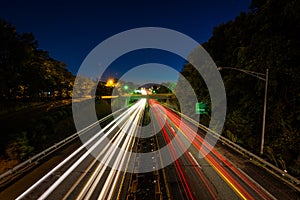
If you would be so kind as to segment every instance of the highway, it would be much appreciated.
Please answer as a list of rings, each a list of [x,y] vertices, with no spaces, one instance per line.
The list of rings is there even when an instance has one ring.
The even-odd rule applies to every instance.
[[[209,140],[204,140],[206,134],[200,131],[192,122],[182,118],[177,114],[154,100],[145,98],[138,101],[126,110],[107,123],[101,130],[90,131],[88,140],[77,148],[65,158],[38,179],[35,183],[23,190],[14,198],[19,199],[122,199],[128,200],[141,199],[216,199],[278,199],[260,185],[210,145]],[[168,150],[164,152],[159,150],[163,148]]]
[[[175,168],[181,180],[182,186],[184,189],[186,199],[216,199],[220,198],[229,199],[274,199],[274,197],[260,187],[234,166],[215,150],[210,145],[208,142],[204,141],[204,135],[196,133],[189,127],[193,125],[192,124],[180,119],[180,117],[171,111],[152,100],[150,100],[150,104],[155,108],[154,112],[159,123],[165,118],[166,118],[165,126],[163,127],[162,132],[163,137],[166,143],[169,143],[172,138],[175,138],[177,147],[184,149],[185,148],[183,142],[178,138],[183,137],[191,142],[190,148],[179,159],[175,161]],[[200,160],[199,153],[205,155],[211,148],[213,150]],[[176,154],[176,150],[171,146],[170,151],[172,155]],[[175,137],[177,133],[181,137]]]

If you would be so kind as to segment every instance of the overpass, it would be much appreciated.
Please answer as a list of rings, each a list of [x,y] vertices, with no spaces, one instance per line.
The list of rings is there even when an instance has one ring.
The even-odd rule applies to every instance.
[[[171,93],[163,93],[161,94],[149,94],[145,95],[139,94],[130,94],[110,96],[101,96],[101,99],[108,99],[123,98],[140,99],[140,98],[153,99],[166,99],[175,98],[175,95]]]

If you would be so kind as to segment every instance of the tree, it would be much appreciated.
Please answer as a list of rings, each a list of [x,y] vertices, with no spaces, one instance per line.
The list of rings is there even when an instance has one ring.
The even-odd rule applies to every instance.
[[[234,67],[264,73],[267,67],[269,70],[269,81],[266,134],[265,143],[268,148],[272,155],[268,157],[277,159],[277,163],[283,163],[293,171],[299,174],[299,169],[294,168],[295,163],[299,162],[300,142],[298,135],[300,131],[300,97],[299,93],[300,89],[300,77],[299,66],[300,52],[299,48],[300,42],[299,34],[300,26],[300,5],[299,1],[293,0],[279,1],[273,0],[253,0],[249,13],[242,13],[233,20],[214,28],[212,37],[203,46],[210,54],[218,66],[225,67]],[[251,151],[258,153],[259,149],[257,147],[260,143],[263,106],[264,82],[242,73],[235,71],[226,70],[221,71],[227,94],[227,116],[224,129],[225,133]],[[195,71],[191,65],[187,64],[183,69],[182,74],[191,84],[199,98],[197,99],[206,99],[209,97],[205,85],[200,77],[194,75]]]
[[[23,160],[29,156],[32,151],[33,153],[34,148],[28,144],[28,140],[26,136],[26,133],[23,132],[21,137],[18,137],[16,138],[7,145],[6,151],[6,155],[12,160]]]
[[[61,98],[66,97],[70,97],[74,80],[74,76],[67,70],[65,64],[50,57],[48,52],[43,50],[38,49],[38,43],[33,34],[31,33],[25,33],[21,34],[17,33],[16,28],[7,22],[0,19],[0,88],[1,99],[7,100],[24,99],[37,100],[49,93],[51,97],[56,97]]]

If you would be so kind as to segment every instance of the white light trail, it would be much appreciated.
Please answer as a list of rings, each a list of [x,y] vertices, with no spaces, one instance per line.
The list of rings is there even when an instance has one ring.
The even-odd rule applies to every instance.
[[[124,156],[125,152],[129,150],[130,146],[130,144],[134,141],[137,131],[136,131],[139,124],[139,122],[142,117],[146,103],[146,99],[142,99],[141,102],[142,102],[137,114],[134,118],[134,120],[125,140],[122,146],[123,149],[125,149],[124,151],[119,153],[115,163],[114,164],[113,168],[110,172],[104,186],[98,198],[98,200],[107,199],[112,199],[113,194],[116,188],[119,177],[120,179],[122,164],[123,166],[126,162],[125,161],[126,157]],[[104,189],[107,188],[110,187],[110,190],[109,190]],[[108,191],[109,191],[108,197],[106,197]],[[117,169],[117,170],[114,169],[118,168]],[[113,183],[110,182],[114,181],[113,182]]]
[[[76,155],[89,145],[91,143],[105,131],[113,124],[114,124],[114,128],[121,122],[127,118],[139,105],[138,102],[115,119],[100,131],[96,134],[90,139],[85,143],[69,156],[54,168],[44,176],[38,181],[29,188],[19,196],[15,199],[18,200],[19,200],[23,198],[36,188],[39,185],[44,181],[51,175],[68,162]],[[44,196],[40,196],[43,197],[39,199],[41,199],[49,195],[51,193],[46,193],[48,194]],[[54,189],[54,187],[51,188]],[[55,187],[57,186],[56,184]]]
[[[127,157],[127,163],[130,157],[123,156],[129,148],[131,142],[135,139],[133,131],[138,125],[138,121],[145,106],[146,100],[142,100],[140,105],[134,113],[132,113],[121,129],[114,137],[114,141],[115,145],[109,145],[109,151],[107,151],[103,162],[109,162],[112,160],[113,156],[118,156],[115,158],[112,169],[109,175],[106,179],[105,185],[102,187],[102,191],[107,191],[101,194],[105,195],[108,190],[112,192],[116,186],[111,184],[112,180],[117,181],[118,179],[119,173],[121,173],[121,169],[125,162]],[[88,182],[83,189],[77,199],[90,199],[93,193],[104,173],[107,167],[100,163],[90,178]],[[124,141],[120,151],[119,150],[118,155],[116,155],[116,150],[117,150],[116,146],[119,146],[122,141],[123,142],[125,135],[127,139]],[[128,141],[129,137],[131,139]],[[125,148],[125,152],[124,151]]]
[[[102,177],[107,167],[102,163],[110,162],[114,155],[117,148],[116,148],[121,142],[123,137],[127,131],[129,127],[131,121],[132,115],[133,115],[138,111],[135,111],[128,119],[123,125],[120,130],[112,139],[117,144],[111,145],[106,145],[106,147],[102,150],[104,151],[108,148],[109,148],[105,155],[103,159],[99,164],[97,168],[94,172],[92,176],[90,178],[88,182],[83,189],[77,199],[89,199],[93,193],[98,183]],[[117,134],[120,132],[121,132],[121,134]]]
[[[127,112],[129,113],[126,115],[122,116],[124,117],[122,118],[113,125],[113,127],[106,132],[90,149],[89,147],[89,151],[88,151],[75,162],[63,175],[44,192],[38,199],[40,200],[45,199],[61,184],[72,172],[89,154],[90,156],[90,152],[91,152],[103,142],[106,138],[121,122],[122,121],[128,117],[129,114],[130,117],[131,112]],[[138,106],[140,104],[137,104],[137,108]]]

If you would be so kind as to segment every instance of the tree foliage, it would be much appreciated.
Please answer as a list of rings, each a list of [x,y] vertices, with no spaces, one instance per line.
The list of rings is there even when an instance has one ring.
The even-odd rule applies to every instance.
[[[16,139],[9,142],[6,148],[6,155],[12,160],[23,160],[29,156],[33,151],[34,149],[33,147],[29,145],[27,137],[25,132],[23,132],[20,137],[19,137]]]
[[[267,116],[266,123],[265,144],[266,148],[265,155],[278,163],[286,163],[279,166],[283,168],[287,167],[292,173],[299,174],[299,167],[295,167],[299,164],[300,140],[299,134],[300,130],[300,86],[299,82],[300,78],[299,64],[300,54],[300,41],[299,37],[300,23],[300,2],[296,0],[277,1],[275,0],[253,0],[248,13],[242,13],[233,20],[222,24],[214,28],[212,37],[203,46],[209,53],[219,67],[231,67],[263,73],[269,68],[269,82],[267,104]],[[231,138],[255,153],[259,152],[262,124],[264,93],[265,82],[256,78],[234,70],[225,69],[221,71],[226,90],[227,98],[227,117],[224,129],[224,135]],[[205,83],[196,75],[195,71],[191,65],[187,64],[183,69],[182,73],[190,82],[198,96],[198,100],[207,101],[209,97]]]
[[[73,83],[73,76],[66,68],[65,64],[50,57],[48,52],[38,49],[38,43],[32,33],[25,33],[21,34],[17,33],[16,28],[7,22],[0,19],[0,95],[2,100],[28,99],[33,100],[44,98],[48,96],[66,97],[70,97]]]

